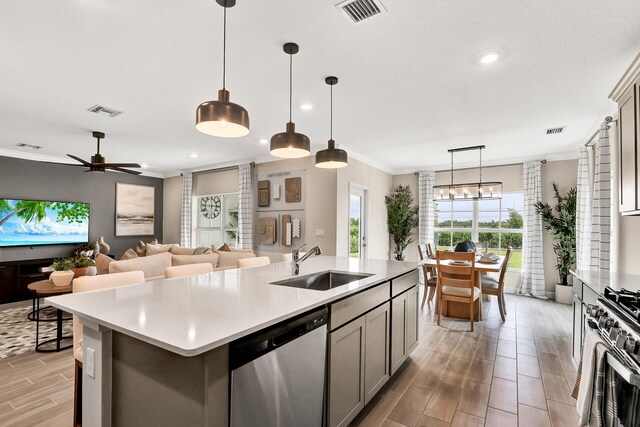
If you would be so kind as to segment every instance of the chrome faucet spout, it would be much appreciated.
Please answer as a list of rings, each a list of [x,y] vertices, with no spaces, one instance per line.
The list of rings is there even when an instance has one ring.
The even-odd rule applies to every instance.
[[[300,251],[306,244],[297,249],[292,249],[292,275],[298,275],[299,273],[300,264],[313,255],[321,255],[321,250],[319,246],[315,246],[300,258]]]

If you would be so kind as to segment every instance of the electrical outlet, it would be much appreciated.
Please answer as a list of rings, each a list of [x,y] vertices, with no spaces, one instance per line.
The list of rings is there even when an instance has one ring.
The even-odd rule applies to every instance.
[[[316,234],[315,232],[316,237],[324,237],[324,229],[316,229]]]
[[[88,376],[92,378],[95,378],[95,349],[88,347],[86,352],[84,364],[84,367],[87,371]]]

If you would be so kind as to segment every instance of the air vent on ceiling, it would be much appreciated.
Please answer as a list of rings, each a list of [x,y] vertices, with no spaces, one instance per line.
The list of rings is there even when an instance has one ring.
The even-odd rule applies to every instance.
[[[339,8],[354,22],[359,23],[369,19],[375,16],[386,12],[385,8],[379,0],[347,0],[335,6]]]
[[[554,135],[562,133],[566,127],[562,126],[564,127],[549,128],[545,130],[545,134],[548,135]]]
[[[24,143],[20,143],[16,144],[17,147],[30,149],[35,150],[41,149],[42,147],[43,146],[32,145]]]
[[[87,111],[98,114],[104,114],[109,116],[110,117],[115,117],[123,113],[123,112],[110,108],[100,105],[96,104],[88,109]]]

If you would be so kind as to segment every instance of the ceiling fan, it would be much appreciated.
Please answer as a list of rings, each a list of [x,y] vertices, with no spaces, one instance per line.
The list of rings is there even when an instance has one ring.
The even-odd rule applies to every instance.
[[[66,155],[82,164],[76,166],[85,166],[89,168],[87,172],[104,172],[108,169],[131,174],[140,175],[142,172],[130,170],[124,168],[140,168],[141,166],[136,163],[106,163],[104,158],[100,153],[100,140],[105,138],[105,134],[103,132],[93,131],[92,136],[97,139],[97,153],[91,157],[91,161],[88,162],[76,156],[69,154]]]

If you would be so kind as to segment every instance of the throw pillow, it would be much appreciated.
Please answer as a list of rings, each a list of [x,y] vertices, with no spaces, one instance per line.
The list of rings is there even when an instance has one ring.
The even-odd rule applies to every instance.
[[[195,248],[184,247],[177,245],[173,245],[175,246],[171,247],[170,252],[174,255],[194,255]]]
[[[146,247],[146,254],[147,256],[152,255],[154,255],[162,253],[169,252],[174,245],[172,244],[161,245],[159,244],[156,245],[152,244],[147,244]]]
[[[224,243],[219,249],[218,247],[218,251],[222,251],[229,252],[231,251],[230,248],[227,243]]]
[[[209,253],[211,254],[193,255],[172,255],[172,265],[174,266],[191,264],[202,263],[211,263],[214,269],[217,267],[218,259],[218,254]]]
[[[126,250],[121,257],[120,260],[126,260],[136,258],[138,258],[138,254],[132,249],[130,248]]]
[[[116,261],[115,260],[108,256],[104,254],[99,253],[96,257],[95,260],[95,265],[97,269],[97,274],[108,274],[109,272],[109,265],[112,261]]]
[[[146,245],[143,241],[139,241],[134,250],[138,255],[138,256],[142,257],[146,256]]]
[[[198,247],[194,249],[193,255],[199,255],[213,253],[212,248],[210,247]]]

